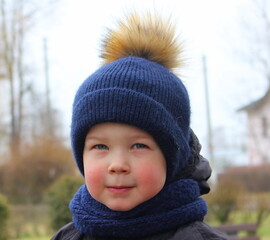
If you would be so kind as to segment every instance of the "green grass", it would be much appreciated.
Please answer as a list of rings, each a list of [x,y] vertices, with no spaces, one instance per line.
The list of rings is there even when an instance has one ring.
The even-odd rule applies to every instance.
[[[49,240],[52,238],[50,237],[28,237],[26,238],[18,238],[13,240]]]
[[[230,218],[230,224],[234,224],[251,223],[255,223],[255,216],[254,212],[250,211],[248,212],[238,211],[234,211]],[[263,222],[263,223],[260,227],[257,232],[257,235],[260,236],[262,240],[270,240],[270,214]],[[209,220],[207,223],[211,226],[216,226],[220,225],[218,222],[213,219],[209,219]]]
[[[270,216],[268,216],[268,218],[264,221],[262,225],[258,231],[258,235],[263,237],[267,237],[266,238],[262,240],[270,240]]]
[[[53,233],[52,228],[51,230],[50,225],[48,211],[48,207],[45,205],[29,205],[27,206],[23,205],[18,206],[12,206],[11,209],[9,223],[9,233],[10,239],[23,240],[49,240]]]
[[[249,222],[255,222],[255,216],[253,212],[249,213],[238,212],[238,213],[236,212],[233,217],[233,218],[236,223]],[[266,240],[270,240],[270,216],[268,216],[263,222],[259,229],[258,228],[257,234],[261,237],[265,237]]]

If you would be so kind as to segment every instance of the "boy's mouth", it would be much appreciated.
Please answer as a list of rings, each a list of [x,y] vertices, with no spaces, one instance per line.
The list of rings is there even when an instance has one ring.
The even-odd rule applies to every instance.
[[[128,192],[134,187],[126,186],[111,186],[106,188],[108,189],[108,190],[113,193],[118,194],[123,194]]]

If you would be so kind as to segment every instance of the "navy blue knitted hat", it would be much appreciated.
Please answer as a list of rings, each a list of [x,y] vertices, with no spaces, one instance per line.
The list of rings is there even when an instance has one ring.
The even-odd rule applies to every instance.
[[[80,172],[84,175],[83,162],[83,151],[85,138],[90,128],[97,124],[107,122],[125,123],[139,128],[151,134],[160,146],[167,161],[167,183],[178,179],[187,165],[190,152],[189,142],[190,130],[190,106],[188,93],[182,82],[171,70],[182,64],[178,57],[182,47],[176,40],[173,27],[167,22],[162,21],[157,16],[153,17],[148,15],[142,19],[133,13],[125,22],[120,22],[117,30],[110,30],[104,42],[102,56],[105,60],[105,64],[85,80],[79,88],[74,100],[71,130],[71,137],[73,153]]]

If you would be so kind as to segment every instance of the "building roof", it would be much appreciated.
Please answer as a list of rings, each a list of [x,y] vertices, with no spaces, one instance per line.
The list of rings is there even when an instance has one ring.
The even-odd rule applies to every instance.
[[[270,95],[270,85],[269,87],[265,94],[264,95],[264,96],[257,100],[250,103],[249,104],[238,109],[238,111],[248,111],[246,112],[251,111],[257,109],[266,103],[268,98]]]

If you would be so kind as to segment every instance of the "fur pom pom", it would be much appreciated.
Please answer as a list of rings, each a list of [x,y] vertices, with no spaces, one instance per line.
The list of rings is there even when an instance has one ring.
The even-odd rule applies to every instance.
[[[182,66],[183,62],[181,58],[182,47],[175,35],[175,27],[171,25],[170,20],[164,21],[159,17],[149,14],[142,16],[134,13],[129,16],[127,16],[126,21],[122,21],[118,22],[118,27],[114,30],[110,29],[106,36],[105,40],[103,42],[103,47],[101,56],[106,64],[121,58],[129,56],[135,56],[145,58],[160,64],[171,70]]]

